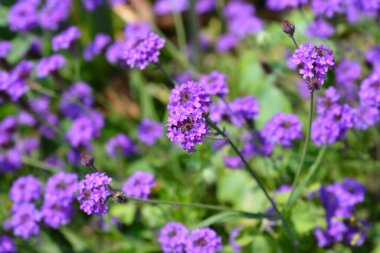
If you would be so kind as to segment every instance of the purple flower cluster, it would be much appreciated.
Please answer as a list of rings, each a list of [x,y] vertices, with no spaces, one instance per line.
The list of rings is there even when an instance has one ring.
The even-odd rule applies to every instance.
[[[106,151],[108,155],[115,158],[122,157],[128,157],[132,155],[137,151],[133,142],[127,135],[123,134],[119,134],[109,139],[106,145]]]
[[[86,83],[82,82],[78,82],[71,85],[68,89],[63,92],[62,97],[59,104],[61,112],[65,116],[69,118],[74,119],[86,113],[90,108],[93,104],[94,100],[93,94],[91,86]]]
[[[241,40],[250,35],[255,34],[259,32],[263,29],[264,25],[262,20],[255,16],[255,9],[253,5],[249,3],[242,1],[230,1],[225,7],[224,14],[227,20],[228,28],[228,32],[220,37],[217,43],[217,48],[220,52],[224,52],[231,48],[235,45]]]
[[[203,85],[205,90],[208,95],[213,96],[211,95],[223,97],[225,95],[229,92],[229,88],[227,82],[227,76],[224,74],[217,71],[212,71],[210,74],[201,76],[199,82],[202,86]]]
[[[366,227],[368,226],[365,222],[358,219],[353,219],[356,206],[364,201],[365,195],[365,187],[361,184],[353,179],[346,179],[341,182],[336,182],[330,185],[322,186],[319,191],[319,198],[325,210],[325,216],[327,224],[327,228],[323,230],[319,228],[315,229],[314,233],[320,247],[329,247],[334,243],[341,242],[354,247],[362,245],[364,243],[367,236]]]
[[[180,144],[187,152],[195,152],[195,145],[203,143],[203,138],[210,132],[203,114],[208,111],[208,107],[211,102],[209,95],[206,92],[203,85],[193,81],[189,81],[178,86],[173,89],[170,95],[170,100],[168,107],[170,114],[167,125],[168,132],[167,136],[172,141]]]
[[[86,10],[90,12],[91,12],[103,4],[103,0],[82,0],[82,3]]]
[[[156,185],[155,179],[154,175],[148,172],[141,171],[137,171],[134,173],[127,179],[122,188],[122,190],[126,195],[127,197],[131,197],[145,199],[149,198],[150,192],[151,194],[151,189],[155,187]]]
[[[75,42],[80,38],[81,34],[81,33],[77,27],[73,26],[71,26],[64,31],[57,35],[53,37],[52,42],[52,46],[54,51],[59,51],[57,50],[63,49],[65,50],[70,49],[70,48],[73,44]]]
[[[330,37],[334,34],[335,30],[334,27],[324,20],[320,18],[319,18],[310,23],[307,29],[306,34],[308,37],[317,38],[321,38],[326,39]]]
[[[9,193],[9,197],[13,202],[14,204],[27,203],[32,202],[39,199],[40,198],[43,191],[42,185],[41,184],[34,176],[28,175],[29,176],[20,177],[15,181],[14,181]]]
[[[42,78],[46,78],[46,77],[62,68],[65,64],[65,59],[62,55],[58,54],[53,55],[46,58],[42,58],[37,66],[37,77]]]
[[[292,141],[302,138],[302,124],[296,115],[293,114],[277,113],[267,122],[263,129],[261,133],[264,138],[268,141],[273,143],[277,143],[285,147],[291,147]]]
[[[364,79],[360,87],[359,95],[360,101],[362,105],[372,106],[378,108],[380,108],[380,73],[375,73]]]
[[[0,41],[0,59],[3,58],[7,57],[7,56],[10,52],[12,49],[12,44],[10,42],[6,41]]]
[[[100,33],[96,35],[94,39],[84,50],[83,56],[86,61],[90,61],[97,56],[101,54],[104,48],[111,42],[111,38],[107,35],[102,33]]]
[[[147,118],[142,120],[142,121],[137,128],[137,133],[139,140],[149,146],[152,146],[158,139],[162,137],[163,133],[163,127],[161,123],[161,122],[156,121]]]
[[[314,86],[309,87],[312,91],[319,88],[327,79],[327,73],[329,69],[331,69],[334,64],[334,59],[332,51],[324,45],[318,47],[312,43],[306,43],[301,45],[295,51],[291,58],[289,63],[292,68],[296,68],[299,67],[299,72],[303,77],[310,85],[311,81],[315,81],[318,83],[316,87]]]
[[[183,224],[174,222],[169,222],[162,228],[159,236],[158,241],[161,245],[164,253],[183,253],[181,252],[193,253],[212,252],[214,253],[222,251],[222,246],[221,237],[213,230],[209,228],[202,228],[196,229],[190,232]]]
[[[267,7],[272,10],[278,11],[283,10],[289,8],[296,8],[302,5],[307,4],[308,1],[306,0],[268,0],[267,3]]]
[[[124,53],[123,57],[124,61],[129,67],[134,68],[136,67],[142,70],[146,68],[149,63],[158,63],[158,58],[160,54],[160,49],[164,47],[165,40],[160,37],[156,34],[152,32],[147,33],[140,33],[139,36],[126,38],[127,39],[124,45]]]
[[[108,207],[106,203],[107,199],[111,196],[111,191],[109,185],[109,183],[113,180],[104,173],[100,173],[96,172],[97,173],[87,174],[84,179],[79,182],[79,189],[80,191],[77,199],[80,204],[80,209],[89,215],[94,214],[101,216],[104,214],[107,214]]]
[[[15,244],[12,238],[9,237],[5,235],[1,235],[3,236],[0,236],[0,253],[16,253],[17,251],[17,249]]]
[[[46,185],[44,200],[41,210],[42,218],[45,224],[56,229],[63,225],[67,224],[71,221],[71,217],[74,209],[72,203],[75,198],[75,193],[78,187],[78,179],[76,174],[61,172],[49,178]]]
[[[159,0],[155,2],[154,9],[157,15],[166,15],[172,13],[180,13],[185,11],[189,9],[190,5],[189,0]],[[199,14],[203,14],[211,11],[215,8],[216,2],[216,0],[196,0],[196,4],[195,6],[196,10]]]

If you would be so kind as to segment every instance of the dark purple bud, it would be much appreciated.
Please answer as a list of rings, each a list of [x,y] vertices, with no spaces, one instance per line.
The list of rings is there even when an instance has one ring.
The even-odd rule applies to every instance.
[[[92,156],[92,155],[85,153],[81,153],[80,156],[80,161],[83,166],[89,167],[93,167],[94,165],[94,160]]]
[[[317,80],[314,78],[310,78],[312,79],[308,79],[307,82],[308,87],[311,93],[312,93],[316,90],[319,90],[321,86],[321,83]]]
[[[295,25],[288,20],[286,19],[285,18],[282,22],[282,28],[283,32],[290,36],[291,37],[293,37],[295,30]]]

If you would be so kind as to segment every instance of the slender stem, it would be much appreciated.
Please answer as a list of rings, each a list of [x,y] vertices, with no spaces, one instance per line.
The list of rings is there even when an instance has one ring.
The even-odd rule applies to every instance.
[[[245,216],[261,218],[275,218],[277,217],[269,214],[259,213],[253,213],[242,211],[231,210],[230,208],[222,206],[211,205],[207,204],[197,203],[188,203],[172,201],[161,200],[145,199],[136,198],[130,197],[126,197],[128,201],[132,201],[149,204],[154,205],[160,205],[179,206],[199,208],[200,208],[219,211],[226,211],[239,213]]]
[[[186,51],[186,36],[183,19],[181,13],[180,13],[176,11],[176,12],[173,13],[174,21],[176,32],[178,39],[178,43],[182,53],[185,53]]]
[[[61,170],[61,168],[46,163],[32,158],[27,156],[22,156],[22,163],[26,165],[41,169],[47,171],[55,173],[56,172]]]
[[[294,36],[290,36],[290,37],[292,40],[294,44],[297,49],[299,48],[298,44],[295,39]]]
[[[167,71],[166,71],[160,63],[155,63],[156,67],[162,72],[168,81],[171,87],[174,88],[176,85],[177,84],[175,80],[171,78]]]
[[[281,220],[284,226],[285,231],[291,241],[294,248],[295,250],[297,242],[292,233],[290,227],[288,223],[281,212],[279,210],[276,204],[272,198],[270,196],[264,185],[256,173],[249,164],[245,158],[236,146],[234,142],[213,122],[208,118],[206,118],[207,123],[214,129],[222,136],[223,136],[230,145],[235,152],[240,158],[241,160],[244,164],[247,171],[254,179],[257,183],[260,188],[264,193],[266,197],[270,202],[273,208],[278,216]]]
[[[310,104],[310,109],[308,119],[308,125],[305,143],[304,146],[302,153],[300,162],[297,169],[295,179],[293,183],[293,189],[295,188],[298,183],[301,173],[305,160],[305,158],[308,147],[310,140],[311,128],[313,115],[314,105],[314,92],[311,93]]]
[[[320,150],[318,155],[315,161],[312,166],[311,166],[307,175],[305,178],[297,188],[293,188],[292,192],[286,205],[284,211],[287,212],[290,210],[305,188],[310,182],[312,178],[315,174],[324,156],[327,149],[327,145],[324,145]]]

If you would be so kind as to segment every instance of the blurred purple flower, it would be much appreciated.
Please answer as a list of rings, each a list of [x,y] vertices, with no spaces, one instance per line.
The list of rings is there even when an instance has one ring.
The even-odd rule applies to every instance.
[[[332,18],[334,14],[338,13],[342,13],[344,9],[345,0],[334,0],[330,1],[320,0],[311,0],[311,7],[315,14],[318,15],[324,15],[328,17],[328,18]]]
[[[306,0],[268,0],[267,3],[267,7],[271,10],[280,11],[289,8],[296,8],[304,4],[307,4],[308,1]]]
[[[362,105],[366,105],[373,106],[379,108],[380,106],[380,79],[379,74],[375,73],[370,76],[363,80],[363,81],[360,87],[359,95],[360,101]]]
[[[241,246],[235,241],[239,234],[243,228],[243,227],[240,226],[236,228],[230,233],[229,239],[229,243],[232,247],[235,253],[240,253],[241,251]]]
[[[103,4],[103,0],[82,0],[82,3],[86,10],[91,12],[95,10],[95,9]]]
[[[221,237],[213,230],[209,228],[200,228],[193,230],[188,237],[186,243],[186,252],[219,252],[223,249]]]
[[[7,57],[7,56],[12,49],[12,44],[10,42],[6,41],[0,41],[0,58],[4,58]]]
[[[161,229],[160,234],[158,238],[158,242],[161,244],[161,248],[164,253],[180,253],[184,252],[186,242],[189,231],[188,230],[183,224],[176,222],[169,222]]]
[[[137,128],[137,133],[139,140],[149,146],[153,145],[156,141],[158,139],[163,136],[163,127],[161,122],[155,121],[147,118],[142,120],[142,121]]]
[[[124,50],[125,46],[125,41],[117,41],[119,42],[115,42],[108,47],[106,53],[106,58],[109,63],[113,64],[120,63],[123,61],[123,56],[119,53],[122,52]]]
[[[120,156],[124,157],[128,157],[132,155],[136,152],[135,146],[133,142],[127,135],[123,134],[119,134],[109,139],[106,145],[106,151],[108,155],[115,158],[119,158]]]
[[[47,0],[42,8],[39,13],[38,20],[39,18],[39,23],[41,27],[42,28],[50,30],[57,30],[60,24],[67,20],[68,16],[69,16],[72,2],[71,0]]]
[[[332,26],[327,22],[320,18],[318,18],[311,23],[310,23],[307,29],[306,34],[308,37],[315,38],[321,38],[326,39],[330,37],[334,34],[335,30],[333,26]]]
[[[212,71],[210,74],[201,76],[199,81],[200,85],[204,86],[205,92],[209,95],[214,95],[223,97],[225,95],[229,92],[229,88],[227,82],[227,76],[223,73],[216,71]]]
[[[148,172],[141,171],[137,171],[134,173],[127,179],[122,188],[122,190],[125,194],[127,197],[131,197],[144,199],[148,199],[151,192],[151,189],[156,186],[155,178],[154,175]]]
[[[91,86],[86,83],[82,82],[78,82],[73,84],[65,91],[63,93],[59,104],[61,112],[63,113],[63,115],[69,118],[74,119],[86,113],[92,105],[94,101],[93,92]]]
[[[233,170],[236,169],[240,169],[244,167],[244,164],[239,156],[227,156],[223,157],[223,162],[226,167]]]
[[[359,79],[360,77],[361,67],[359,63],[355,61],[344,60],[339,63],[335,69],[335,78],[337,83],[342,83],[355,81]]]
[[[37,200],[41,197],[42,191],[43,191],[41,183],[35,177],[31,175],[20,177],[18,179],[14,181],[10,190],[9,194],[9,198],[16,204],[24,203],[28,203]]]
[[[62,55],[58,54],[55,54],[49,57],[43,58],[42,58],[37,66],[37,77],[42,78],[46,78],[46,77],[62,68],[65,64],[66,60],[65,59]]]
[[[235,47],[239,42],[240,41],[238,37],[236,35],[230,34],[223,34],[218,38],[216,46],[216,50],[221,53],[227,52],[228,51]]]
[[[15,3],[10,9],[8,16],[8,20],[10,29],[13,31],[18,31],[25,32],[32,29],[36,27],[37,23],[37,6],[34,4],[30,2],[24,1],[19,2]]]
[[[17,251],[16,245],[15,244],[13,240],[13,239],[8,236],[4,235],[1,235],[0,238],[0,253],[16,253]]]
[[[38,223],[41,217],[40,212],[36,208],[34,204],[30,203],[21,203],[12,207],[12,216],[10,220],[10,225],[13,230],[14,235],[22,238],[27,241],[31,236],[39,234],[40,230]]]
[[[189,6],[188,0],[157,0],[154,6],[154,10],[157,15],[166,15],[174,12],[178,12],[179,13],[185,11]]]
[[[126,25],[124,29],[124,33],[127,39],[143,39],[147,37],[152,30],[149,24],[145,22],[139,21],[135,21],[137,22],[133,22]]]
[[[69,49],[72,45],[75,42],[80,38],[81,34],[81,33],[77,27],[73,26],[71,26],[64,31],[57,35],[53,37],[52,42],[52,46],[54,51],[57,51],[61,49]]]
[[[86,61],[90,61],[95,57],[101,54],[104,48],[110,43],[111,43],[111,39],[108,35],[101,33],[100,33],[96,35],[93,41],[89,44],[87,46],[84,50],[83,56]]]
[[[356,108],[353,109],[354,117],[354,127],[360,130],[365,130],[372,126],[373,126],[380,121],[380,111],[375,107],[363,105],[361,105]]]

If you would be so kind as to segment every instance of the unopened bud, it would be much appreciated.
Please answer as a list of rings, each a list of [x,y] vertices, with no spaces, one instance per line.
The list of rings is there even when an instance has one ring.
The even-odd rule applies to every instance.
[[[290,36],[291,37],[293,37],[295,30],[295,25],[288,20],[286,19],[285,18],[282,22],[282,28],[283,32]]]
[[[315,78],[310,78],[312,79],[308,79],[307,82],[308,87],[311,93],[313,93],[315,91],[320,89],[321,85]]]

